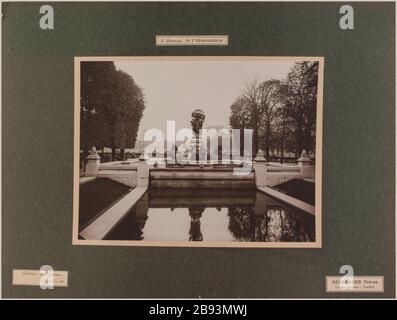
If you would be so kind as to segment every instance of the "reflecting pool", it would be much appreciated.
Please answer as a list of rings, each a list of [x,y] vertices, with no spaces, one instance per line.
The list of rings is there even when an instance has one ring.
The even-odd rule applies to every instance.
[[[151,189],[138,202],[123,219],[107,236],[107,240],[195,241],[233,241],[256,242],[315,242],[315,217],[306,213],[297,211],[270,198],[255,189],[242,190],[190,189]]]

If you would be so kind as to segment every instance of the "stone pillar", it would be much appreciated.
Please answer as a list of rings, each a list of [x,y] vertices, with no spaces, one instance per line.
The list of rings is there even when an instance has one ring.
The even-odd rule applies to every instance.
[[[85,169],[85,176],[88,177],[96,177],[98,174],[99,169],[100,157],[97,153],[95,147],[94,147],[90,150],[90,154],[87,157],[87,163]]]
[[[137,182],[136,186],[139,187],[149,187],[149,166],[146,162],[143,156],[143,154],[139,159],[139,163],[137,167]]]
[[[267,171],[267,166],[266,164],[267,160],[264,156],[264,152],[261,150],[259,150],[254,160],[255,181],[257,187],[264,187],[268,186]]]
[[[298,165],[301,171],[302,177],[304,179],[314,179],[315,177],[315,166],[311,164],[311,160],[308,156],[307,152],[304,150],[303,150],[300,157],[297,161],[298,161]]]

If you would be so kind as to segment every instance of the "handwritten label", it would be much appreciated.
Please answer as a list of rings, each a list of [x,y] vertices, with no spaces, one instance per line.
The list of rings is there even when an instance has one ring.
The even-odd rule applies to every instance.
[[[156,35],[156,46],[228,46],[228,36],[222,35]]]
[[[12,276],[12,284],[15,286],[40,286],[40,282],[43,277],[43,273],[40,273],[40,270],[20,270],[14,269]],[[68,271],[53,271],[52,277],[53,281],[53,287],[68,287]]]

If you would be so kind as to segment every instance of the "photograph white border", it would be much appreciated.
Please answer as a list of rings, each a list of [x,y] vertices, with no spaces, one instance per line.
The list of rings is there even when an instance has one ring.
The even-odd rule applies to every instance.
[[[127,246],[164,247],[206,247],[229,248],[322,248],[322,151],[323,129],[323,98],[324,76],[324,57],[308,56],[301,56],[297,57],[293,56],[127,56],[87,56],[83,57],[75,57],[74,62],[74,170],[73,193],[73,212],[72,245]],[[211,60],[234,61],[248,60],[253,61],[289,61],[293,62],[310,61],[319,61],[317,97],[316,122],[316,155],[315,178],[315,242],[253,242],[225,241],[170,241],[164,240],[160,241],[122,240],[86,240],[78,239],[79,192],[80,152],[80,62],[85,61],[159,61],[207,61]]]

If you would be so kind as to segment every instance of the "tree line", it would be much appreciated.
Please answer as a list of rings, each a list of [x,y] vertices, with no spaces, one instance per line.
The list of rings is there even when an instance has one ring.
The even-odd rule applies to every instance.
[[[88,150],[94,146],[98,149],[102,149],[106,147],[112,148],[112,160],[114,161],[116,157],[116,149],[120,149],[120,153],[122,160],[124,157],[124,152],[125,148],[133,148],[136,140],[139,126],[145,107],[144,95],[142,90],[130,75],[116,68],[114,62],[81,62],[81,86],[80,109],[81,128],[80,135],[80,146],[83,151],[83,158],[88,154]]]
[[[315,152],[316,117],[318,70],[318,62],[296,62],[291,68],[286,78],[282,80],[251,81],[246,84],[240,95],[231,106],[230,124],[233,129],[252,129],[253,137],[252,151],[255,156],[260,148],[265,152],[266,157],[269,158],[272,150],[277,150],[281,156],[281,162],[287,151],[293,153],[297,159],[303,150]]]

